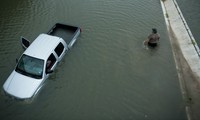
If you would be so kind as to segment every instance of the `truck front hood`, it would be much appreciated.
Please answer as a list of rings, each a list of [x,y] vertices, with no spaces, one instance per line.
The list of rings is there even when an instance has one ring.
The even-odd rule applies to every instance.
[[[6,92],[11,95],[18,98],[22,99],[31,98],[37,90],[42,82],[42,80],[41,79],[37,79],[26,76],[19,73],[14,70],[10,75],[4,84],[3,87],[5,91]]]

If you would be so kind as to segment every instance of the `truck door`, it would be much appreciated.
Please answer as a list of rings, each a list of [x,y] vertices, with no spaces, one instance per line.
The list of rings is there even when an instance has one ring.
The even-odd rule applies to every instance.
[[[46,69],[45,70],[47,75],[50,71],[53,71],[54,70],[56,66],[58,61],[57,62],[56,58],[53,53],[49,56],[49,57],[46,62]]]
[[[25,38],[21,36],[21,43],[23,48],[26,49],[30,46],[30,41]]]
[[[63,43],[60,42],[55,49],[56,50],[54,50],[58,58],[58,61],[60,61],[63,57],[65,53],[65,48],[63,44]]]

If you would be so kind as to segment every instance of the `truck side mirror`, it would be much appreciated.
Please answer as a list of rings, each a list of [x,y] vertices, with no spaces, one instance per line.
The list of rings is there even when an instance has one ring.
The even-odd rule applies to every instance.
[[[18,59],[16,57],[16,63],[18,63]]]
[[[53,73],[53,70],[47,70],[46,73],[48,74]]]

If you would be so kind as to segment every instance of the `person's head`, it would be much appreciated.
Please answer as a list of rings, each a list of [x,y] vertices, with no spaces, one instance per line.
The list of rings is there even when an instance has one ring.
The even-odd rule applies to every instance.
[[[152,32],[155,33],[157,33],[157,29],[156,28],[152,28]]]

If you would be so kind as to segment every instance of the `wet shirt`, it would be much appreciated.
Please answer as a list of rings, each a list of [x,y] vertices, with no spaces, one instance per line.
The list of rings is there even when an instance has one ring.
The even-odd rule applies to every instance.
[[[158,42],[160,38],[159,34],[156,33],[156,34],[153,33],[149,35],[148,38],[150,43],[157,43]]]

